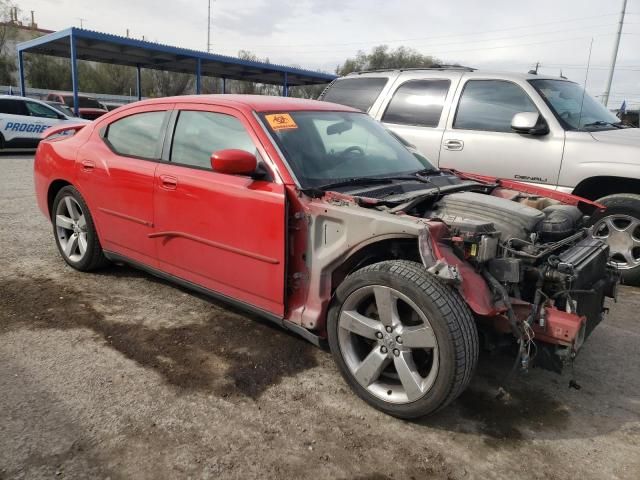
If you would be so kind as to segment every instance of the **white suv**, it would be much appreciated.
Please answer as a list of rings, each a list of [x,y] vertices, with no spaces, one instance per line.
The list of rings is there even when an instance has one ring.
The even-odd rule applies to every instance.
[[[529,74],[483,72],[464,67],[391,70],[354,73],[331,82],[319,99],[351,106],[367,112],[415,147],[440,167],[516,180],[552,188],[598,201],[607,206],[606,212],[593,215],[594,236],[606,239],[611,249],[612,261],[621,271],[626,283],[640,283],[640,129],[623,127],[616,117],[575,83],[565,79]]]

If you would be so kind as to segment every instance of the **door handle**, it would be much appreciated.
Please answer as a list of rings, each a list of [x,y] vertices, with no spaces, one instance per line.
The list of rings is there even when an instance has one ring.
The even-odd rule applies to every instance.
[[[93,171],[95,167],[95,163],[93,161],[87,160],[83,160],[82,162],[81,160],[82,169],[83,171],[88,172]]]
[[[178,182],[177,178],[167,175],[160,175],[161,187],[167,190],[174,190],[177,188]]]
[[[452,140],[445,140],[444,145],[445,149],[453,151],[458,151],[463,150],[464,146],[464,142],[460,140],[450,139]]]

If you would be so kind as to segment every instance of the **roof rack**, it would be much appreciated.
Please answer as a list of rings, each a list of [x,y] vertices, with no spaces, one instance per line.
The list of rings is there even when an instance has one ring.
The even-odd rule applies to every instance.
[[[476,71],[478,69],[470,67],[458,65],[442,64],[436,64],[430,67],[421,67],[399,68],[385,68],[381,69],[365,70],[356,72],[352,72],[347,75],[357,75],[367,73],[371,73],[393,71],[401,71],[432,70],[458,70],[470,72]]]

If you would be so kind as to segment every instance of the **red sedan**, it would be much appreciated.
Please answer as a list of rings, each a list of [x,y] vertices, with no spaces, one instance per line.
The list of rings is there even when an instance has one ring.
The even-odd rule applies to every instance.
[[[602,319],[604,297],[613,295],[617,277],[608,265],[608,246],[591,237],[583,216],[601,207],[581,198],[520,184],[440,169],[361,111],[329,103],[272,97],[216,95],[148,100],[110,112],[91,123],[49,128],[35,155],[35,182],[40,210],[52,221],[54,237],[63,259],[76,270],[91,271],[113,260],[133,264],[154,274],[234,304],[272,320],[317,344],[327,340],[343,376],[361,398],[387,413],[406,418],[427,414],[447,405],[467,387],[475,369],[481,331],[484,344],[512,345],[519,370],[535,364],[555,370],[572,361],[586,338]]]

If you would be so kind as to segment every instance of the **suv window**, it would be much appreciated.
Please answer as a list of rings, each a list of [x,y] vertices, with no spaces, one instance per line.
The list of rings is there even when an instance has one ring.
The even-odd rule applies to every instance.
[[[383,122],[431,127],[436,127],[439,123],[446,96],[450,86],[450,80],[417,80],[404,82],[395,92],[382,118]]]
[[[0,113],[4,114],[21,115],[29,115],[24,104],[25,102],[22,100],[4,99],[0,99]]]
[[[363,78],[340,79],[335,81],[322,96],[322,101],[332,102],[356,108],[367,113],[388,81],[388,78],[381,78],[361,77]]]
[[[247,151],[256,154],[256,148],[246,129],[238,119],[232,116],[219,113],[199,111],[181,111],[175,127],[171,155],[171,161],[176,163],[203,168],[211,168],[210,158],[213,152],[225,149],[238,149]]]
[[[110,146],[116,153],[127,156],[139,157],[149,159],[155,159],[159,157],[163,123],[166,115],[166,111],[156,111],[135,114],[115,121],[109,125],[106,134],[106,138]]]
[[[26,106],[28,111],[30,115],[36,117],[58,119],[60,115],[52,109],[36,102],[26,101]]]
[[[522,112],[537,112],[537,109],[529,97],[522,88],[511,82],[499,80],[470,80],[465,86],[459,104],[453,127],[458,129],[481,130],[501,132],[511,132],[511,124],[514,114]]]

